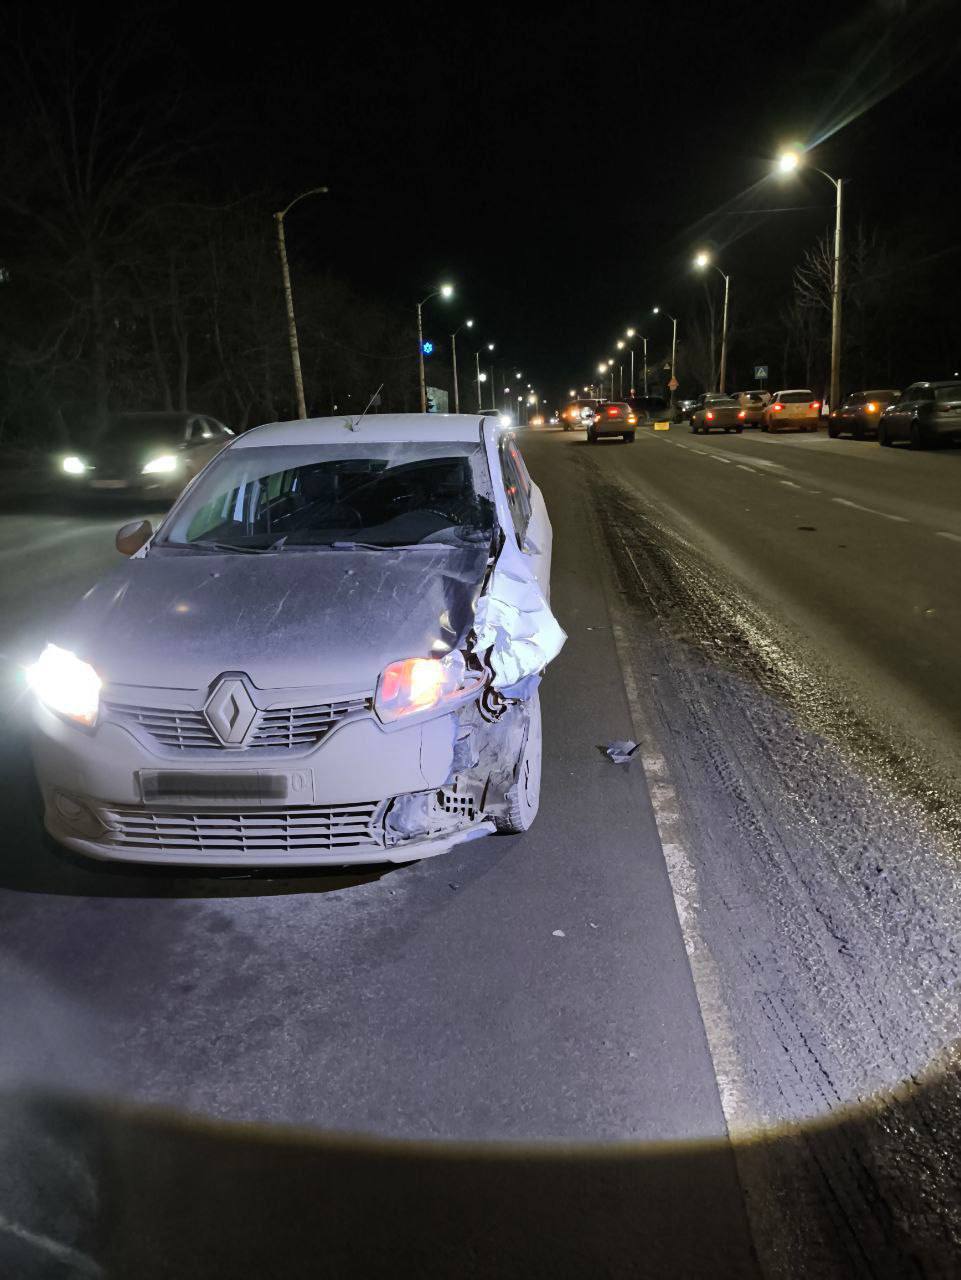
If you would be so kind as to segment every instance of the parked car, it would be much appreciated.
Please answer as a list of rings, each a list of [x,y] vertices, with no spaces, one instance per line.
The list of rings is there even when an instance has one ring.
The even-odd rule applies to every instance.
[[[669,421],[671,417],[671,410],[668,402],[664,397],[655,395],[627,397],[627,402],[636,414],[639,422],[648,423],[658,421]]]
[[[716,429],[728,432],[734,431],[741,433],[743,425],[739,418],[739,403],[731,397],[717,393],[706,393],[698,398],[689,416],[690,428],[693,433],[706,433]]]
[[[778,390],[762,413],[762,431],[775,432],[785,430],[817,432],[821,410],[821,402],[810,389]]]
[[[75,492],[98,494],[140,495],[171,499],[223,448],[233,439],[233,432],[221,422],[208,415],[190,412],[127,412],[111,414],[102,429],[94,433],[89,445],[59,458],[59,477]]]
[[[877,435],[879,419],[881,414],[887,406],[897,400],[900,394],[896,389],[855,391],[846,397],[839,407],[829,414],[828,433],[831,439],[848,432],[856,439]]]
[[[918,382],[909,386],[896,402],[889,405],[881,414],[878,425],[878,440],[881,445],[889,446],[898,441],[907,441],[913,449],[926,448],[943,442],[961,445],[961,381],[941,381],[937,382]]]
[[[763,390],[748,390],[750,391],[734,392],[732,398],[736,400],[740,406],[738,417],[740,424],[744,427],[757,427],[761,425],[765,408],[772,398],[771,393]]]
[[[565,641],[548,602],[552,535],[548,513],[513,438],[494,417],[379,414],[353,423],[343,417],[272,424],[237,436],[179,498],[155,532],[145,520],[126,525],[117,534],[117,548],[132,558],[90,590],[50,634],[50,642],[27,673],[35,696],[33,748],[47,831],[57,842],[95,858],[151,863],[228,865],[384,863],[432,855],[486,832],[526,830],[537,813],[541,770],[540,672]]]
[[[601,437],[620,436],[627,442],[634,442],[636,434],[637,417],[630,405],[625,402],[602,402],[597,407],[587,426],[587,439],[589,443],[596,443]]]

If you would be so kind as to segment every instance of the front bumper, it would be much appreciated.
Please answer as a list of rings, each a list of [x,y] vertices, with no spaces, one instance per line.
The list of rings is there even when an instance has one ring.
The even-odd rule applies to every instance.
[[[356,865],[406,861],[444,853],[456,843],[493,831],[493,822],[459,791],[454,752],[462,718],[455,712],[387,729],[369,714],[337,726],[313,750],[291,757],[290,753],[204,752],[188,760],[150,749],[123,726],[107,721],[88,734],[37,704],[34,715],[33,756],[44,805],[44,827],[55,841],[85,856],[112,861],[189,866]],[[285,801],[150,799],[144,780],[159,773],[228,776],[235,781],[266,776],[287,781]],[[391,824],[401,797],[406,805],[404,825]]]

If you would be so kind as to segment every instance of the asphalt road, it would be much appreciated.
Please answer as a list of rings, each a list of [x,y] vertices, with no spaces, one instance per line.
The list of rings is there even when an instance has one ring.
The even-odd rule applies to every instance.
[[[23,735],[24,703],[17,667],[43,638],[44,621],[111,564],[117,513],[74,515],[29,506],[0,516],[0,651],[6,659],[3,856],[0,860],[0,1144],[0,1239],[21,1275],[275,1275],[319,1274],[815,1276],[955,1275],[960,1256],[957,1037],[961,900],[958,889],[961,553],[961,453],[915,454],[819,437],[695,436],[674,430],[588,447],[579,433],[527,432],[522,444],[556,529],[552,603],[570,638],[544,682],[545,772],[540,818],[527,836],[481,840],[442,858],[376,875],[180,876],[83,865],[45,847],[38,832]],[[630,765],[613,766],[598,748],[625,736],[642,743]]]

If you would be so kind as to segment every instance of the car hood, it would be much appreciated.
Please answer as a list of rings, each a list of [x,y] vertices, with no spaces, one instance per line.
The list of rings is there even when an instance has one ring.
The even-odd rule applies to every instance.
[[[90,590],[56,630],[56,642],[94,664],[105,685],[202,690],[224,671],[245,672],[255,686],[266,689],[330,686],[347,693],[372,691],[380,671],[392,660],[447,652],[461,641],[471,625],[487,562],[488,547],[450,548],[440,545],[414,550],[323,550],[260,555],[155,553],[128,562]]]

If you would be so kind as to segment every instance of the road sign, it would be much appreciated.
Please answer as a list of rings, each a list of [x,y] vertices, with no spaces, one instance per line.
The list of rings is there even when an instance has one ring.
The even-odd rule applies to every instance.
[[[758,365],[754,367],[754,376],[756,381],[763,381],[768,379],[768,365]]]
[[[670,390],[677,390],[679,383],[676,377],[672,377],[668,382],[668,386]]]
[[[425,355],[431,355],[434,350],[434,345],[432,341],[426,340],[422,344],[422,350]]]

